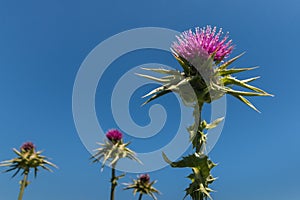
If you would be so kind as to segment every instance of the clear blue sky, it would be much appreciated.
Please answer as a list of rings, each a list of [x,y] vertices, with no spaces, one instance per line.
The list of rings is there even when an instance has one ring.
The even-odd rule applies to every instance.
[[[89,52],[102,41],[115,34],[133,28],[149,26],[163,27],[181,31],[198,26],[215,25],[229,31],[236,46],[234,54],[247,51],[237,64],[242,67],[258,65],[262,67],[246,75],[253,76],[258,75],[262,77],[255,84],[274,94],[275,98],[259,98],[251,99],[263,113],[256,113],[233,98],[228,97],[226,121],[220,140],[209,156],[220,165],[212,173],[219,178],[212,187],[218,191],[212,195],[217,200],[268,200],[298,200],[300,195],[299,171],[300,165],[299,105],[300,100],[299,89],[299,66],[300,4],[297,0],[275,1],[268,0],[262,1],[256,0],[248,1],[232,0],[224,1],[218,0],[212,1],[194,0],[188,1],[168,0],[138,1],[134,0],[120,1],[61,1],[57,0],[47,1],[2,1],[0,3],[0,89],[1,93],[0,106],[0,160],[10,159],[13,155],[11,148],[20,146],[24,141],[33,141],[39,149],[45,149],[44,154],[50,157],[60,168],[53,174],[42,171],[37,179],[32,181],[25,194],[24,199],[37,200],[93,200],[108,199],[109,183],[109,169],[105,168],[104,172],[100,174],[99,165],[90,164],[89,159],[90,155],[81,142],[76,131],[72,115],[72,91],[76,74],[82,62]],[[184,189],[189,182],[185,177],[190,170],[167,168],[151,173],[152,178],[160,180],[155,186],[164,194],[158,197],[162,200],[181,199],[184,195]],[[125,63],[128,71],[132,66],[148,62],[175,63],[169,55],[162,55],[157,51],[144,51],[122,57],[114,63],[99,86],[113,84],[114,78],[108,78],[119,76],[118,65]],[[155,148],[172,138],[172,130],[177,128],[174,122],[179,118],[171,114],[168,119],[167,134],[162,133],[141,145],[138,140],[134,140],[132,148],[139,151]],[[19,176],[10,180],[11,174],[0,174],[0,200],[11,200],[17,198]],[[97,113],[101,124],[107,129],[116,125],[108,108],[110,95],[109,91],[106,96],[97,93],[97,111],[106,108],[105,112]],[[132,116],[140,124],[147,123],[148,118],[143,117],[147,109],[140,110],[138,105],[131,105]],[[133,199],[129,191],[123,192],[120,186],[117,191],[117,199]],[[136,174],[129,174],[123,181],[127,182]],[[174,97],[170,95],[164,98],[163,104]],[[147,91],[139,90],[135,98]],[[125,140],[131,140],[130,136],[125,136]]]

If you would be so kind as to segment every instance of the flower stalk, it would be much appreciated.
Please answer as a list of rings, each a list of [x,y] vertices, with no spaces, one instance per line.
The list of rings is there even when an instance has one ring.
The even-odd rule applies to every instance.
[[[142,200],[143,193],[140,193],[139,196],[138,200]]]
[[[23,198],[24,191],[28,184],[27,178],[28,180],[28,173],[30,172],[26,171],[24,173],[24,177],[22,181],[20,183],[20,190],[18,198],[18,200],[22,200]]]
[[[115,168],[114,166],[110,169],[112,170],[111,173],[112,171],[111,180],[111,189],[110,196],[110,200],[114,200],[115,198],[115,189],[117,185],[117,180],[116,175]]]

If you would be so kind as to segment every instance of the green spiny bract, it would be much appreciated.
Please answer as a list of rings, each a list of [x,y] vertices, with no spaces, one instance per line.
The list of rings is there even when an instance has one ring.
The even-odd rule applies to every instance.
[[[93,162],[98,162],[102,160],[102,169],[107,161],[109,160],[110,162],[110,166],[115,166],[118,160],[124,158],[128,158],[136,161],[140,163],[142,162],[136,157],[136,153],[127,147],[130,143],[123,143],[123,141],[121,140],[119,141],[114,143],[111,141],[105,141],[105,143],[104,144],[100,143],[96,143],[98,144],[102,147],[95,149],[96,153],[92,156]]]

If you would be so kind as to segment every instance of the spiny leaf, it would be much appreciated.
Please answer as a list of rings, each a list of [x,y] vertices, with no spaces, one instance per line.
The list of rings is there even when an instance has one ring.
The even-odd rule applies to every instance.
[[[239,58],[246,53],[244,52],[235,57],[226,62],[220,66],[219,67],[220,70],[226,69],[226,68]]]
[[[162,152],[163,159],[166,160],[164,161],[171,165],[172,163],[172,161],[168,159],[168,158],[164,152]]]
[[[22,153],[17,150],[18,149],[13,148],[13,152],[17,154],[19,156],[23,156],[23,154],[20,154]]]
[[[185,74],[189,75],[191,71],[191,69],[192,69],[196,70],[195,69],[187,60],[182,57],[178,55],[178,53],[173,51],[173,55],[175,58],[179,63],[182,67],[185,73]]]
[[[212,200],[212,197],[211,197],[209,192],[212,192],[208,189],[210,188],[205,188],[202,183],[200,186],[200,191],[205,194],[208,198]]]
[[[149,71],[151,71],[163,74],[176,75],[181,75],[180,71],[174,70],[169,70],[161,68],[144,68],[142,67],[141,69]]]
[[[213,84],[213,88],[214,86],[215,88],[228,94],[234,95],[249,96],[273,96],[273,95],[266,93],[249,92],[243,91],[234,90],[230,88],[226,87],[223,87],[216,84]]]
[[[185,157],[184,156],[182,160],[174,162],[171,162],[164,153],[162,153],[164,160],[168,163],[173,167],[178,168],[183,168],[188,167],[193,168],[197,168],[201,169],[206,168],[208,169],[208,171],[216,165],[207,159],[209,158],[205,155],[199,155],[193,154]],[[206,174],[207,176],[209,175],[207,174]]]
[[[161,96],[163,96],[163,95],[168,93],[172,91],[170,90],[165,90],[163,91],[158,93],[154,95],[141,105],[143,106],[148,103]]]
[[[240,95],[232,95],[250,107],[256,111],[260,113],[260,111],[248,100],[244,97]]]
[[[266,93],[249,92],[234,90],[229,88],[225,88],[226,93],[233,95],[249,96],[273,96],[273,95]]]
[[[250,79],[240,80],[244,83],[248,83],[251,82],[260,78],[260,76],[256,76],[258,77],[248,78]]]
[[[225,86],[228,85],[232,84],[235,85],[243,87],[251,90],[254,91],[261,93],[267,94],[267,92],[263,91],[264,90],[258,88],[245,83],[245,81],[241,81],[233,77],[229,76],[227,76],[222,79]],[[248,81],[247,79],[246,81]]]
[[[154,89],[145,95],[141,97],[143,98],[147,97],[159,92],[166,90],[167,86],[165,85],[159,87]]]
[[[233,74],[242,72],[256,69],[257,68],[259,67],[252,67],[250,68],[233,68],[226,70],[228,69],[222,70],[218,70],[218,72],[220,76],[224,76]]]
[[[154,77],[149,75],[140,74],[138,73],[134,73],[137,75],[141,77],[145,78],[161,83],[166,83],[170,82],[170,80],[174,79],[174,76],[169,76],[161,78]]]

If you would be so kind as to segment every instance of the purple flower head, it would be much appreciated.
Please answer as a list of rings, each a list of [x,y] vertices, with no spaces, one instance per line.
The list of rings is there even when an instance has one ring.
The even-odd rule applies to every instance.
[[[217,33],[217,27],[211,28],[211,26],[207,26],[206,28],[195,28],[195,33],[191,30],[185,31],[179,36],[177,36],[178,41],[173,43],[171,50],[188,61],[193,65],[197,66],[203,64],[206,59],[212,54],[216,52],[214,60],[218,62],[223,60],[225,58],[232,52],[233,48],[232,44],[232,40],[227,41],[228,37],[228,33],[224,36],[221,28]]]
[[[22,150],[27,151],[25,152],[32,150],[36,149],[35,148],[34,144],[31,142],[26,142],[19,148]]]
[[[111,129],[113,130],[109,130],[106,134],[107,139],[108,139],[114,143],[119,141],[121,140],[123,136],[121,132],[120,131],[116,129]]]
[[[143,183],[148,183],[150,181],[150,177],[149,174],[142,174],[139,176],[139,180]]]

